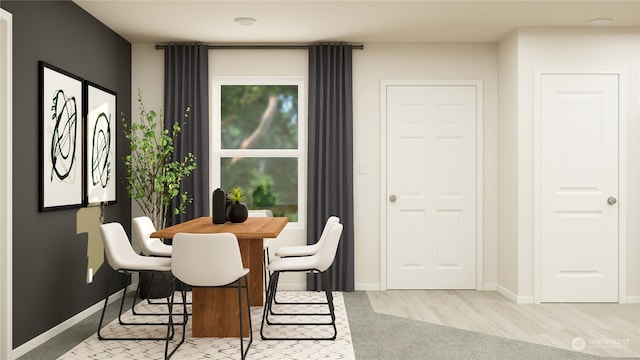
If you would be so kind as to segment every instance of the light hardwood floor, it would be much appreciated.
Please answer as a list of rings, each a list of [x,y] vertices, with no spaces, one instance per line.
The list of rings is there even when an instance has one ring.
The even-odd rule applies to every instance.
[[[368,297],[375,312],[412,319],[420,321],[549,346],[601,356],[626,357],[640,357],[640,305],[600,304],[576,304],[516,304],[494,291],[434,291],[388,290],[388,291],[367,291]]]

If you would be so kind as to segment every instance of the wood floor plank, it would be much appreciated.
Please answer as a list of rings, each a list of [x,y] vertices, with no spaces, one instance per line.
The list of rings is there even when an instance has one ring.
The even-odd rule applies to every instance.
[[[433,291],[417,290],[394,290],[392,291],[371,291],[367,292],[374,311],[391,315],[462,329],[574,351],[573,344],[575,338],[583,338],[587,345],[583,352],[604,357],[640,357],[640,305],[636,304],[516,304],[494,291],[442,290]]]

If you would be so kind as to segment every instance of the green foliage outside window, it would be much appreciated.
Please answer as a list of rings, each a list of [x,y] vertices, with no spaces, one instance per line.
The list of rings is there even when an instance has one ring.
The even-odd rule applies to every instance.
[[[275,216],[288,216],[292,222],[298,220],[298,155],[288,156],[276,152],[283,150],[298,150],[298,85],[222,85],[220,94],[221,98],[221,150],[234,151],[234,156],[222,156],[220,166],[221,188],[228,188],[239,185],[247,194],[246,204],[251,209],[271,209]],[[242,154],[242,150],[260,150],[260,153]]]
[[[298,145],[298,87],[294,85],[223,85],[221,91],[221,113],[222,149],[296,149]]]
[[[292,221],[297,221],[298,187],[298,158],[261,158],[247,157],[234,162],[234,158],[222,158],[221,163],[221,187],[227,189],[238,186],[245,190],[247,196],[245,203],[249,209],[271,209],[275,216],[287,216]]]

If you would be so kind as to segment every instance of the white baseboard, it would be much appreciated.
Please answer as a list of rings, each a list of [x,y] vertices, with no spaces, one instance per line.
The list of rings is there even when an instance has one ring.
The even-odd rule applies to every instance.
[[[359,283],[355,284],[355,290],[358,291],[377,291],[381,290],[380,284],[378,283]]]
[[[627,299],[627,304],[640,304],[640,296],[627,296],[626,301]]]
[[[496,291],[498,286],[497,285],[496,283],[487,283],[483,284],[483,288],[482,291]]]
[[[518,304],[533,304],[534,302],[534,297],[532,296],[522,296],[518,295],[503,287],[499,285],[496,285],[496,291],[500,294],[505,297],[509,300]]]
[[[104,300],[102,300],[97,303],[54,327],[36,337],[20,346],[12,350],[11,357],[12,359],[16,359],[52,339],[56,336],[69,329],[83,320],[92,315],[97,311],[101,311],[104,304]],[[116,295],[110,296],[109,304],[122,298],[123,294],[120,290]],[[128,286],[128,292],[135,291],[137,284],[133,284]]]
[[[358,283],[356,284],[355,285],[355,290],[358,291],[380,291],[381,287],[379,283]],[[494,283],[486,283],[488,284],[483,284],[483,288],[482,291],[496,291],[498,286]]]

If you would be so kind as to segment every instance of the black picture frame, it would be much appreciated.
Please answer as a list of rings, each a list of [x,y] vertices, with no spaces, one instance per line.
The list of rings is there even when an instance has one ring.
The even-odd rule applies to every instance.
[[[71,73],[56,67],[43,61],[39,61],[39,99],[40,129],[39,154],[39,211],[45,211],[78,207],[83,206],[83,137],[84,133],[83,124],[83,79]]]
[[[106,205],[115,204],[117,200],[116,153],[117,99],[117,93],[92,82],[85,80],[84,84],[85,98],[84,108],[85,120],[85,140],[84,201],[84,205],[99,204]]]

